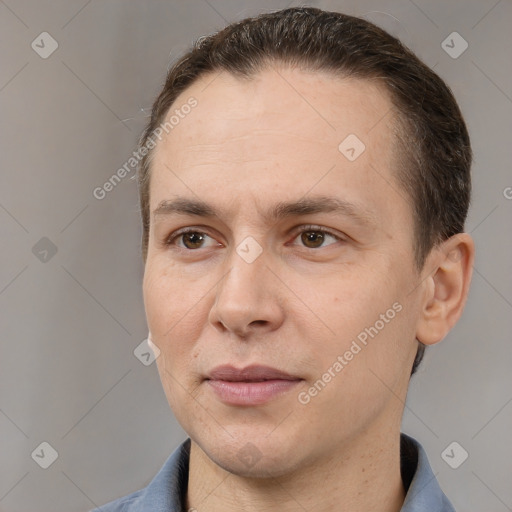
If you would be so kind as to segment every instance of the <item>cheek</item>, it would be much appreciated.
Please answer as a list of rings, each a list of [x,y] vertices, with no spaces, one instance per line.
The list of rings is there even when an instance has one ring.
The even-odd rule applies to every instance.
[[[339,355],[346,355],[350,365],[365,368],[374,368],[380,370],[399,371],[407,354],[407,346],[411,344],[410,338],[413,333],[411,317],[406,306],[405,286],[400,281],[400,277],[390,272],[391,269],[370,270],[358,272],[354,268],[352,272],[340,277],[336,282],[331,282],[322,287],[322,293],[316,296],[316,311],[330,330],[329,343],[322,348],[321,364],[333,363]]]
[[[182,322],[188,322],[187,318],[194,315],[194,307],[200,300],[200,295],[180,273],[174,271],[167,265],[154,262],[146,268],[143,285],[143,294],[147,320],[154,338],[163,338],[173,337],[173,332],[179,327]]]
[[[182,417],[191,395],[193,395],[197,386],[196,377],[190,370],[191,361],[195,361],[194,350],[194,340],[198,339],[200,324],[197,320],[200,304],[197,304],[197,298],[186,292],[186,280],[167,271],[157,271],[154,267],[145,274],[144,281],[144,301],[148,326],[152,334],[153,341],[160,350],[160,355],[157,360],[157,365],[160,378],[168,403],[178,419]]]
[[[176,303],[172,298],[175,292],[172,288],[170,280],[168,276],[162,273],[158,273],[153,269],[146,269],[143,287],[143,295],[146,315],[150,330],[152,330],[153,338],[161,336],[165,330],[165,326],[168,322],[168,314],[172,312]]]
[[[183,282],[168,272],[158,272],[154,266],[146,269],[144,277],[143,292],[144,302],[148,327],[151,332],[153,341],[160,350],[160,356],[157,361],[162,381],[173,387],[174,383],[171,375],[177,377],[183,373],[183,368],[192,348],[186,341],[191,338],[185,335],[186,332],[190,336],[198,326],[193,323],[194,309],[190,303],[188,294],[183,292]]]
[[[350,311],[350,314],[339,314],[336,328],[337,336],[331,336],[329,343],[316,351],[314,376],[304,391],[312,397],[310,405],[328,428],[332,435],[336,435],[336,431],[348,431],[356,427],[362,428],[378,415],[390,404],[392,408],[401,408],[401,402],[396,396],[402,396],[402,386],[408,381],[410,349],[406,341],[411,332],[405,311],[395,302],[389,303],[385,300],[381,300],[383,307],[376,307],[374,303],[360,303],[368,307]],[[335,305],[340,304],[341,299],[332,301]],[[381,313],[388,322],[381,319]]]

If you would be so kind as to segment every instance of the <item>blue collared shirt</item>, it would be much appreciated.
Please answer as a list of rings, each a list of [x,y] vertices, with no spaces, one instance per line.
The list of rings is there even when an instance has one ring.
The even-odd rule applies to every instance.
[[[190,437],[178,447],[169,457],[155,477],[145,488],[111,502],[90,512],[186,512],[186,496],[188,481],[190,446]],[[456,512],[441,489],[433,473],[424,450],[416,440],[402,433],[401,438],[401,470],[406,496],[400,512]]]

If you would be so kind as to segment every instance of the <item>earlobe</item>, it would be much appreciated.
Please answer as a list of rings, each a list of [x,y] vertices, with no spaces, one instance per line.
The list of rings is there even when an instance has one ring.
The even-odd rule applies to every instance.
[[[468,233],[460,233],[449,238],[433,250],[427,259],[424,269],[428,276],[423,275],[424,283],[423,288],[424,292],[421,304],[421,309],[416,332],[417,339],[426,345],[432,345],[442,340],[453,327],[460,317],[465,305],[471,280],[474,260],[474,242]]]

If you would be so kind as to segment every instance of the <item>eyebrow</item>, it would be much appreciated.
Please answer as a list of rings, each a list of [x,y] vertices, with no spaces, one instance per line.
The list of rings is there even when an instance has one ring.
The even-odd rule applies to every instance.
[[[269,223],[274,223],[284,218],[321,213],[335,213],[352,219],[363,226],[371,226],[376,224],[376,215],[368,209],[337,197],[321,195],[307,198],[302,198],[296,201],[279,202],[272,206],[265,214],[265,220]],[[218,217],[227,217],[229,213],[222,209],[218,209],[203,200],[179,197],[175,199],[161,201],[153,213],[154,220],[158,216],[187,215],[209,218]]]

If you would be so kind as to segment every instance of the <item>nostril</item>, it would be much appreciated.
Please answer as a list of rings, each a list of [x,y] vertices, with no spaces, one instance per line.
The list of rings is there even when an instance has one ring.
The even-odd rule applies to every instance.
[[[251,325],[255,324],[258,325],[266,325],[267,321],[263,320],[258,320],[251,322],[250,326]]]

